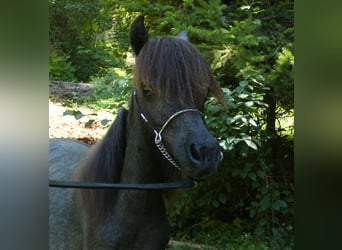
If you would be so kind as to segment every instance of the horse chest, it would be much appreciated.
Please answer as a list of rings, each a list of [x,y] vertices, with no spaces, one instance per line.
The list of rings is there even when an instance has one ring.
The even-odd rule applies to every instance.
[[[143,197],[136,197],[131,194],[141,194],[141,192],[129,191],[129,196],[125,195],[124,192],[119,195],[118,203],[116,203],[115,207],[112,211],[111,216],[108,216],[105,222],[100,225],[98,225],[94,237],[90,237],[95,241],[90,242],[90,247],[87,249],[111,249],[126,250],[143,249],[156,250],[165,249],[166,246],[170,237],[168,223],[164,206],[162,201],[150,201],[153,206],[145,206],[139,203]],[[120,200],[124,201],[126,202],[120,202]]]
[[[148,229],[142,230],[138,232],[121,232],[123,231],[118,232],[114,235],[110,235],[108,240],[106,235],[104,239],[103,237],[105,235],[101,235],[102,237],[96,241],[101,243],[96,245],[95,249],[106,249],[129,250],[158,250],[165,249],[169,239],[169,235],[168,232],[163,232],[163,230],[157,230],[148,228]]]

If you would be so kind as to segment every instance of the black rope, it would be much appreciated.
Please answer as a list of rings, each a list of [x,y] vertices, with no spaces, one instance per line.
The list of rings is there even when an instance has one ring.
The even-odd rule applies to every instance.
[[[67,181],[49,180],[49,187],[64,188],[71,188],[94,189],[123,189],[146,190],[164,190],[169,189],[188,188],[193,187],[197,185],[196,181],[179,182],[163,183],[138,184],[109,183],[87,182],[77,182]]]

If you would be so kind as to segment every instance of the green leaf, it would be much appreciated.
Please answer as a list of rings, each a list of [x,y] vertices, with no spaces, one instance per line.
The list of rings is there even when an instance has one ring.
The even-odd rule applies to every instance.
[[[245,102],[245,106],[248,107],[252,107],[254,104],[254,102],[252,101],[247,101],[249,102]]]
[[[239,86],[244,87],[248,85],[248,81],[240,81],[239,84]]]
[[[234,144],[235,145],[233,141],[228,141],[228,138],[227,140],[223,142],[223,145],[219,144],[222,146],[223,146],[224,150],[229,151],[230,151],[234,148]]]
[[[76,119],[77,120],[81,119],[84,115],[79,111],[78,112],[77,111],[75,115],[74,115]]]
[[[287,207],[287,203],[283,200],[279,199],[275,201],[272,206],[273,208],[274,209],[278,211],[281,209],[279,208],[286,207]]]
[[[261,24],[261,20],[260,19],[256,19],[251,22],[257,25],[260,25]]]
[[[63,115],[72,115],[74,116],[76,120],[78,120],[84,116],[80,111],[74,110],[65,110],[67,111],[63,112]]]
[[[214,200],[210,203],[215,207],[213,208],[218,208],[220,205],[218,201],[216,200]]]
[[[246,171],[242,171],[240,174],[240,176],[242,179],[246,179],[247,176],[247,172]]]
[[[244,99],[248,97],[250,95],[243,93],[238,96],[238,97],[242,99]]]
[[[265,230],[265,228],[260,226],[258,226],[254,231],[255,234],[260,236],[260,235],[264,234]]]
[[[102,121],[101,119],[101,125],[104,126],[105,126],[111,121],[107,119],[103,119]]]
[[[264,197],[260,202],[260,211],[264,211],[269,208],[270,208],[271,205],[269,197]]]
[[[72,110],[67,110],[63,112],[64,117],[65,116],[68,115],[74,115],[74,111]]]
[[[263,178],[265,177],[265,173],[263,171],[257,170],[256,173],[258,177]]]
[[[252,126],[257,127],[257,125],[255,121],[251,118],[247,121],[252,125]]]
[[[249,147],[255,150],[258,150],[258,148],[256,144],[251,140],[247,139],[244,139],[244,141],[248,146]]]
[[[207,204],[207,200],[206,200],[205,196],[201,196],[201,198],[196,201],[198,202],[196,202],[199,207],[202,207]]]
[[[248,175],[249,178],[254,181],[256,180],[256,174],[252,172],[251,171]]]
[[[253,218],[254,217],[256,213],[256,209],[251,209],[250,212],[250,218]]]
[[[95,121],[94,119],[90,119],[85,125],[86,128],[90,128]]]
[[[233,109],[236,109],[238,106],[233,102],[228,100],[228,106]]]
[[[226,123],[228,126],[232,124],[233,120],[232,118],[228,117],[227,116]]]
[[[261,218],[259,221],[259,225],[263,226],[267,224],[267,220],[265,218]]]
[[[219,200],[222,204],[226,204],[227,200],[227,198],[225,194],[224,193],[220,193],[218,198]]]
[[[93,23],[92,26],[92,28],[95,32],[98,31],[99,27],[97,23]]]
[[[238,115],[234,116],[231,120],[232,122],[230,123],[233,123],[238,120],[242,119],[244,116],[242,115]]]
[[[238,86],[238,87],[234,89],[234,93],[235,92],[239,94],[243,91],[244,88],[242,86]]]
[[[255,162],[249,162],[244,164],[244,169],[249,172],[249,170],[250,172],[255,165]]]
[[[249,5],[243,5],[245,6],[241,6],[240,9],[243,10],[247,9],[247,10],[251,8],[251,6]]]

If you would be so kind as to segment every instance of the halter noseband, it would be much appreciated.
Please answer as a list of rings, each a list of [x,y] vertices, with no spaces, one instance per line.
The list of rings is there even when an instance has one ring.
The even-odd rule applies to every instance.
[[[151,125],[146,117],[141,110],[138,104],[136,91],[132,91],[137,105],[139,110],[140,116],[147,125],[152,129],[155,134],[155,138],[154,141],[157,147],[164,157],[175,167],[179,170],[181,170],[181,168],[173,158],[167,150],[165,146],[162,141],[162,132],[164,131],[168,124],[170,124],[173,119],[179,115],[184,113],[187,112],[195,112],[199,113],[203,118],[203,113],[196,109],[184,109],[176,112],[169,117],[162,126],[160,130],[159,131],[156,129]]]

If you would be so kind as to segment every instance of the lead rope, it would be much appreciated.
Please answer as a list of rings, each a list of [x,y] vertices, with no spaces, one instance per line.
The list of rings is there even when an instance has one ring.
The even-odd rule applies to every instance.
[[[203,113],[196,109],[186,109],[176,112],[169,117],[163,125],[159,132],[158,130],[157,130],[153,128],[144,114],[140,111],[140,106],[139,109],[140,115],[145,122],[146,123],[152,128],[155,134],[155,138],[154,141],[157,147],[163,156],[175,167],[176,167],[180,172],[181,168],[173,158],[167,150],[165,146],[162,141],[162,133],[170,122],[177,116],[183,113],[188,112],[198,112],[203,118]],[[133,93],[136,99],[136,92],[134,91]],[[136,102],[138,106],[137,99],[136,101]]]

